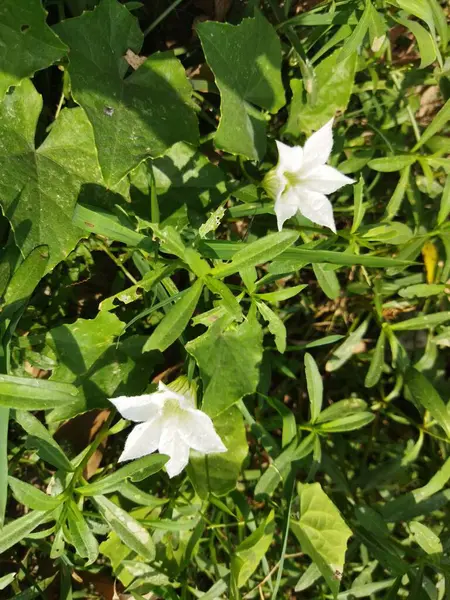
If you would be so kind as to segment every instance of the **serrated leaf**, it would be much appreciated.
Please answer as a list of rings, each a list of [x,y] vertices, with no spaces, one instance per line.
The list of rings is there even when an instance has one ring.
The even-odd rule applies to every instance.
[[[46,13],[43,9],[40,0],[3,0],[0,12],[0,38],[2,42],[0,46],[0,101],[4,99],[5,94],[10,87],[19,85],[23,79],[30,77],[37,71],[51,65],[59,59],[67,52],[67,48],[46,23]]]
[[[216,147],[234,154],[239,154],[253,160],[263,159],[266,148],[266,120],[253,104],[275,114],[286,102],[281,77],[281,47],[279,39],[273,28],[260,13],[256,11],[255,18],[244,19],[238,26],[223,23],[209,22],[198,25],[197,30],[205,53],[206,59],[215,76],[216,82],[221,94],[221,119],[214,140]]]
[[[203,283],[199,278],[183,295],[177,303],[175,303],[156,328],[144,346],[143,351],[158,350],[162,352],[175,342],[177,338],[181,335],[187,326],[195,310],[203,288]]]
[[[0,136],[1,144],[0,165],[0,202],[4,213],[13,226],[16,242],[24,256],[28,254],[37,246],[48,245],[50,256],[47,267],[48,271],[65,258],[84,234],[79,228],[71,224],[72,215],[82,183],[102,183],[91,127],[82,109],[63,109],[44,142],[37,149],[35,145],[36,127],[43,103],[42,99],[30,81],[25,81],[0,103]]]
[[[262,329],[255,319],[249,319],[240,325],[225,327],[226,321],[222,318],[214,323],[204,334],[189,342],[186,346],[186,351],[194,357],[199,367],[204,389],[202,409],[213,418],[226,410],[244,396],[255,392],[259,381],[259,365],[262,359]]]
[[[136,18],[116,0],[102,0],[93,12],[85,12],[82,16],[64,21],[55,26],[55,30],[70,49],[70,59],[69,70],[74,98],[84,109],[93,127],[102,172],[107,186],[112,187],[148,156],[158,156],[179,140],[195,143],[198,135],[196,118],[191,105],[191,88],[181,64],[171,53],[160,53],[152,55],[135,71],[124,79],[128,66],[124,56],[128,48],[138,54],[143,42],[143,36]]]
[[[347,547],[347,540],[352,534],[336,507],[322,489],[319,483],[298,485],[300,506],[300,520],[291,520],[292,530],[300,542],[303,551],[312,558],[335,596],[338,592],[345,561],[345,554]]]
[[[237,407],[231,407],[213,419],[214,427],[227,449],[227,452],[205,456],[201,456],[197,452],[191,451],[188,473],[198,495],[202,498],[207,498],[210,493],[216,496],[224,496],[234,489],[244,460],[248,452],[248,445],[242,416]]]
[[[298,79],[291,79],[291,86],[293,97],[290,108],[288,121],[284,132],[297,138],[303,132],[309,134],[321,127],[339,111],[344,111],[349,101],[352,91],[357,59],[357,54],[353,53],[343,60],[339,60],[340,50],[337,50],[319,64],[315,70],[315,74],[317,82],[317,98],[315,103],[309,103],[305,97],[304,82]]]
[[[155,557],[155,548],[153,540],[149,532],[139,523],[124,510],[103,496],[94,496],[93,499],[105,521],[118,536],[127,547],[132,549],[138,554],[149,561],[153,561]]]
[[[32,485],[10,476],[9,475],[8,480],[9,485],[16,500],[21,504],[34,510],[43,511],[50,511],[55,509],[63,503],[63,498],[58,498],[50,496]]]

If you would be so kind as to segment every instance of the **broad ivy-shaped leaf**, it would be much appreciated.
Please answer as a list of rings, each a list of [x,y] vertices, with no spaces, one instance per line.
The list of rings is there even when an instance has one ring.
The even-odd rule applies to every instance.
[[[336,507],[322,489],[319,483],[312,484],[299,484],[298,489],[300,505],[300,517],[298,521],[291,520],[291,528],[300,542],[302,549],[315,563],[336,597],[344,566],[348,539],[352,534]]]
[[[224,328],[224,318],[217,321],[202,335],[186,344],[186,349],[196,360],[199,367],[204,389],[202,409],[212,417],[215,417],[237,402],[244,396],[255,392],[259,381],[259,367],[263,354],[262,340],[263,336],[261,327],[255,318],[249,319],[240,325],[233,325]]]
[[[87,182],[100,183],[101,179],[91,127],[82,109],[63,109],[44,142],[37,149],[35,145],[36,128],[42,105],[42,98],[27,79],[0,103],[0,204],[5,215],[11,223],[17,244],[25,257],[38,245],[48,245],[50,254],[47,270],[51,270],[55,265],[66,257],[85,233],[71,224],[73,211],[81,186]]]
[[[263,158],[266,147],[266,120],[255,105],[275,114],[285,103],[284,91],[281,78],[281,48],[279,39],[272,26],[257,12],[254,18],[245,19],[237,26],[222,23],[208,22],[201,24],[197,28],[207,61],[215,76],[216,82],[221,94],[221,120],[214,140],[217,147],[233,154],[239,154],[254,160]]]
[[[226,198],[227,191],[225,174],[220,168],[210,162],[204,155],[188,144],[180,142],[168,150],[163,157],[156,159],[153,163],[153,169],[161,213],[161,218],[165,225],[172,224],[179,227],[185,223],[188,216],[192,225],[199,227],[205,219],[205,209],[211,205],[216,206]]]
[[[191,451],[188,473],[198,495],[204,499],[211,493],[217,496],[225,495],[234,489],[243,462],[248,452],[248,446],[242,414],[237,407],[231,407],[213,420],[215,429],[226,447],[227,452],[207,456]]]
[[[290,108],[288,121],[283,133],[297,137],[302,133],[308,134],[319,129],[339,111],[345,110],[349,101],[353,86],[357,58],[357,54],[353,53],[343,60],[339,60],[340,49],[321,62],[316,69],[317,87],[318,91],[315,103],[309,101],[305,92],[303,81],[295,78],[291,82],[293,97]]]
[[[149,357],[141,358],[142,346],[146,338],[135,336],[123,341],[117,347],[116,340],[126,325],[110,312],[100,312],[94,320],[79,319],[72,324],[54,328],[47,334],[47,343],[55,354],[59,364],[52,374],[51,380],[61,382],[69,382],[81,387],[83,392],[77,402],[55,410],[49,416],[49,421],[60,421],[91,409],[109,405],[106,399],[122,393],[139,394],[144,390],[149,378]]]
[[[136,20],[125,6],[114,0],[102,0],[95,10],[58,24],[55,29],[62,39],[69,47],[69,72],[71,77],[72,91],[75,101],[83,107],[92,123],[102,171],[108,187],[113,187],[131,170],[148,156],[159,156],[170,146],[181,140],[195,143],[198,135],[197,122],[191,103],[192,90],[181,64],[171,53],[158,53],[147,59],[140,68],[124,79],[129,66],[124,57],[127,50],[139,52],[143,42],[143,35]]]
[[[66,53],[67,48],[53,32],[46,23],[46,13],[42,7],[41,0],[3,0],[0,4],[0,102],[4,97],[6,92],[12,85],[17,85],[24,79],[31,76],[37,71],[51,65]]]

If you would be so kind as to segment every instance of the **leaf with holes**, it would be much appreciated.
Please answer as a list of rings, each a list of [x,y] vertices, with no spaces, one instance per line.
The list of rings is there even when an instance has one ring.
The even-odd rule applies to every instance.
[[[106,184],[111,188],[148,156],[158,156],[179,140],[195,143],[198,136],[197,121],[191,105],[191,88],[181,64],[171,53],[158,53],[151,56],[135,71],[125,78],[129,66],[124,56],[128,49],[138,53],[143,43],[143,35],[136,19],[127,9],[116,0],[102,0],[94,11],[85,13],[79,17],[61,22],[54,28],[70,49],[70,60],[69,71],[74,99],[83,107],[93,127],[101,167]]]

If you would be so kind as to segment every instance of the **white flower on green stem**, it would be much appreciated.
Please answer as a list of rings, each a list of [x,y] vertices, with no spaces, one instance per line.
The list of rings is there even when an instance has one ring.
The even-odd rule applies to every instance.
[[[124,449],[118,462],[136,459],[159,450],[160,453],[168,455],[170,459],[165,465],[169,478],[177,475],[187,466],[191,448],[202,454],[219,453],[228,451],[217,433],[210,417],[200,410],[196,409],[196,388],[189,384],[185,377],[180,377],[168,387],[160,381],[156,392],[139,396],[122,396],[110,400],[125,419],[139,423],[133,428],[126,441]]]
[[[291,147],[281,142],[276,142],[279,155],[278,164],[264,178],[263,185],[270,196],[275,199],[274,209],[277,217],[278,229],[281,230],[285,221],[299,212],[314,223],[325,226],[336,232],[332,206],[327,195],[354,181],[326,163],[330,156],[333,144],[332,130],[333,118],[329,122],[309,137],[303,147],[299,146]]]

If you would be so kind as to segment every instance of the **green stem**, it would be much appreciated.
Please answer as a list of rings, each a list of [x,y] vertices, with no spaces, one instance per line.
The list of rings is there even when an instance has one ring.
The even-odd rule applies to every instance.
[[[174,0],[174,2],[154,20],[144,32],[144,36],[146,36],[154,29],[184,0]]]

